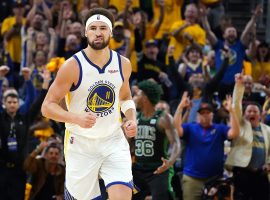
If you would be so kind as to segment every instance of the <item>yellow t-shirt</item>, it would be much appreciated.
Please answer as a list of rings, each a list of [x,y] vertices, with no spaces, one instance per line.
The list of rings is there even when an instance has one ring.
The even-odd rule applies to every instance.
[[[21,61],[21,49],[22,51],[21,44],[21,35],[13,35],[10,40],[7,40],[5,47],[5,48],[9,54],[13,62],[20,63]],[[8,31],[12,29],[16,22],[16,18],[14,16],[12,17],[5,18],[2,24],[1,30],[1,34],[2,36]],[[23,18],[22,23],[24,25],[26,21],[25,18]]]
[[[252,66],[251,62],[244,60],[243,62],[243,66],[244,74],[247,75],[251,75],[252,73]]]
[[[119,13],[123,11],[124,10],[126,5],[125,1],[115,0],[109,0],[109,5],[113,5],[117,7]],[[133,0],[132,3],[132,7],[140,7],[140,3],[139,0]]]
[[[252,63],[252,76],[254,81],[258,81],[258,79],[259,79],[261,75],[268,75],[270,78],[270,62],[258,62],[257,60]]]
[[[173,23],[174,22],[180,19],[182,19],[181,14],[181,7],[183,3],[183,0],[165,0],[164,13],[164,18],[158,32],[156,34],[155,38],[157,39],[161,39],[164,33],[169,33],[170,31],[170,29]],[[152,1],[154,16],[153,22],[157,22],[159,18],[160,14],[160,8],[158,4],[156,4],[156,0],[152,0]]]
[[[184,36],[184,34],[188,34],[192,37],[195,42],[203,46],[206,42],[206,35],[205,31],[201,28],[199,24],[194,24],[189,26],[183,30],[176,36],[171,38],[169,46],[174,46],[175,48],[174,57],[177,61],[179,59],[186,47],[190,45],[190,42]],[[181,20],[174,23],[171,28],[171,32],[176,30],[180,27],[185,23],[185,20]]]

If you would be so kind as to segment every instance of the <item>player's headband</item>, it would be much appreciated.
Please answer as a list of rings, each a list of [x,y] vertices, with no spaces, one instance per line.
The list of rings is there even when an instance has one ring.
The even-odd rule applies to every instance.
[[[103,15],[97,14],[95,15],[94,15],[87,19],[89,20],[86,21],[86,25],[85,28],[87,29],[89,25],[93,22],[99,21],[103,22],[107,24],[111,31],[112,33],[112,24],[110,20],[105,16]]]

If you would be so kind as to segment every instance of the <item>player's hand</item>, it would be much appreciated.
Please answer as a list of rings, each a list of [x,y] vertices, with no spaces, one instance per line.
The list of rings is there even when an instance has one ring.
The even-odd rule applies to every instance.
[[[164,172],[169,169],[170,165],[171,167],[170,161],[162,157],[161,159],[163,163],[163,164],[154,171],[154,174],[160,174]]]
[[[76,122],[80,127],[85,128],[90,128],[94,126],[96,122],[96,117],[93,113],[87,112],[88,113],[80,114],[79,116],[75,116],[78,118],[76,118],[77,122]]]
[[[135,137],[137,134],[137,125],[136,121],[132,120],[126,120],[128,121],[124,122],[123,126],[122,126],[127,137]]]

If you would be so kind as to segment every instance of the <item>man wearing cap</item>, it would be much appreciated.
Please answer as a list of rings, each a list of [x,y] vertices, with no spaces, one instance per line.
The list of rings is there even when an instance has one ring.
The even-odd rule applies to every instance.
[[[222,176],[224,163],[224,140],[236,138],[239,134],[240,130],[238,121],[233,107],[231,101],[231,97],[227,97],[227,107],[226,107],[230,114],[230,123],[231,127],[221,124],[216,124],[212,122],[213,118],[213,108],[209,103],[201,102],[198,112],[198,122],[182,124],[182,113],[190,104],[190,100],[185,91],[176,111],[174,117],[174,122],[179,136],[184,140],[186,145],[185,150],[183,176],[182,180],[183,188],[183,200],[201,200],[202,190],[205,183],[212,178]]]
[[[103,179],[109,195],[109,199],[116,200],[131,200],[133,185],[132,179],[131,164],[131,159],[128,142],[124,136],[133,137],[137,134],[136,109],[130,92],[129,79],[131,72],[131,61],[108,48],[109,41],[112,36],[112,28],[114,23],[114,19],[111,13],[105,9],[101,8],[95,8],[90,10],[86,17],[85,28],[85,35],[87,38],[88,44],[87,48],[80,51],[64,63],[58,72],[56,77],[43,103],[42,110],[43,115],[49,118],[66,123],[65,145],[64,147],[66,166],[65,199],[76,199],[80,200],[101,199],[98,179],[99,175]],[[61,100],[66,97],[68,111],[64,110],[60,105]],[[120,109],[127,119],[122,125]]]
[[[136,51],[138,55],[138,72],[137,77],[138,81],[142,81],[151,78],[160,83],[160,79],[159,77],[165,70],[165,66],[157,60],[157,56],[159,51],[157,41],[153,39],[150,39],[145,42],[145,48],[143,53],[142,51],[143,49],[141,40],[140,36],[135,34]]]
[[[167,69],[166,65],[160,62],[157,58],[159,52],[158,43],[156,40],[152,39],[147,40],[144,44],[144,50],[143,47],[142,40],[143,40],[141,35],[139,29],[135,29],[135,49],[137,54],[138,64],[137,80],[140,81],[146,80],[150,78],[154,79],[158,83],[162,84],[164,91],[165,92],[163,96],[164,99],[169,99],[169,91],[172,87],[172,83],[168,76],[167,72],[166,74]]]

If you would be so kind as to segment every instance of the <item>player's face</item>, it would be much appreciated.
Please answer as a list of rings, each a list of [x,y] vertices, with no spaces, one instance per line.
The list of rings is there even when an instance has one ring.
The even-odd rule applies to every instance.
[[[136,108],[137,106],[140,110],[142,108],[143,104],[143,91],[138,88],[133,92],[133,99],[136,105]]]
[[[103,22],[92,22],[87,28],[85,34],[87,38],[88,44],[90,47],[96,50],[101,50],[108,46],[111,36],[111,32],[107,24]]]

